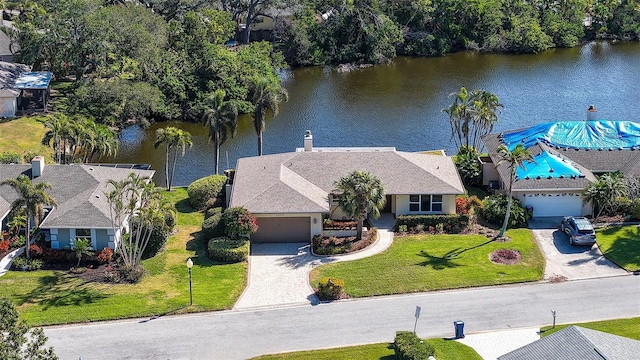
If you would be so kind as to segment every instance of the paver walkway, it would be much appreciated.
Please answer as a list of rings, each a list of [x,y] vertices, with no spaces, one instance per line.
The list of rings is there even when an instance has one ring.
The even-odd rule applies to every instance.
[[[596,243],[590,248],[586,246],[576,246],[570,245],[566,234],[565,234],[558,229],[562,218],[537,218],[530,221],[530,227],[538,244],[546,259],[546,264],[544,278],[547,280],[558,278],[569,280],[574,280],[599,277],[616,276],[628,274],[628,272],[604,257]]]
[[[346,261],[364,258],[380,253],[389,247],[393,240],[393,228],[395,224],[395,220],[391,214],[382,214],[379,219],[370,220],[373,226],[378,227],[378,238],[375,243],[363,250],[358,252],[340,256],[315,256],[311,254],[309,243],[261,244],[252,244],[251,253],[249,258],[248,285],[233,309],[243,309],[300,304],[318,304],[318,300],[309,284],[309,273],[313,268],[323,264],[341,261]]]
[[[4,258],[0,259],[0,276],[2,276],[7,272],[10,270],[13,259],[21,255],[24,250],[24,246],[6,255]]]

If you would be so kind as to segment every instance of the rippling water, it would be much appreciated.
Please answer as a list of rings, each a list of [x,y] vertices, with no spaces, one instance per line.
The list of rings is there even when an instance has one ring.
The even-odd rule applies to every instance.
[[[328,68],[315,67],[283,72],[284,84],[290,95],[289,102],[280,105],[280,115],[267,121],[263,147],[265,154],[288,152],[302,146],[303,132],[308,129],[312,131],[315,146],[395,146],[398,150],[415,151],[430,149],[443,149],[452,154],[455,150],[451,142],[447,115],[441,111],[453,101],[447,96],[464,86],[470,89],[482,88],[496,94],[505,106],[494,131],[520,128],[547,121],[585,119],[588,105],[596,104],[601,119],[640,121],[640,43],[593,42],[573,49],[557,49],[534,55],[508,55],[462,52],[439,58],[398,58],[389,65],[382,65],[347,73],[338,73]],[[213,172],[213,148],[207,141],[206,129],[199,123],[162,123],[145,130],[135,127],[127,129],[121,133],[122,147],[116,162],[127,163],[149,163],[157,170],[156,183],[164,184],[163,151],[154,149],[155,131],[158,127],[177,126],[191,132],[195,143],[178,162],[175,185],[184,185]],[[248,115],[240,119],[238,134],[221,148],[221,169],[228,167],[234,167],[237,158],[257,155],[257,139]]]

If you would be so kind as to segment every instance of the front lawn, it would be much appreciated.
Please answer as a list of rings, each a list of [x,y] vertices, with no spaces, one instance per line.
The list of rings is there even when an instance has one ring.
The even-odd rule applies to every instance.
[[[393,344],[383,343],[373,344],[321,350],[304,351],[261,356],[253,359],[258,360],[304,360],[308,359],[321,360],[340,360],[361,359],[372,360],[370,359],[390,360],[395,359]],[[425,341],[429,343],[435,348],[435,353],[434,357],[439,360],[456,360],[460,359],[477,360],[482,359],[474,349],[456,341],[441,339],[429,339]]]
[[[197,237],[204,215],[192,209],[188,204],[186,188],[177,188],[170,192],[163,192],[164,197],[176,204],[178,210],[177,233],[169,238],[165,251],[150,259],[142,261],[147,274],[139,284],[107,284],[84,281],[60,271],[10,272],[0,278],[0,297],[8,297],[16,304],[22,319],[32,326],[71,323],[192,312],[228,309],[232,307],[246,285],[246,263],[230,264],[218,264],[208,259],[205,254],[205,244]],[[186,262],[190,256],[193,261],[193,306],[189,307],[189,285]]]
[[[395,237],[392,246],[381,254],[360,260],[324,265],[311,271],[311,282],[315,287],[321,277],[339,278],[345,280],[345,292],[353,297],[361,297],[479,286],[535,281],[542,279],[544,270],[544,259],[533,238],[531,231],[527,229],[513,229],[506,233],[512,240],[506,243],[493,241],[481,235],[418,235]],[[491,252],[500,249],[516,249],[522,254],[522,261],[515,265],[503,265],[492,263],[489,259]]]
[[[604,256],[629,272],[640,271],[640,228],[634,224],[627,226],[613,226],[596,230],[598,245]]]
[[[544,337],[572,325],[575,325],[612,334],[630,338],[640,340],[640,317],[621,319],[573,324],[557,325],[556,328],[551,328],[550,326],[542,328],[541,336]]]

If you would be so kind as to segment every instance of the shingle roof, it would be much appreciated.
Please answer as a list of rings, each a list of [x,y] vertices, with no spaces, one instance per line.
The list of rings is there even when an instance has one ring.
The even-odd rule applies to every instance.
[[[236,172],[230,206],[243,206],[252,212],[259,213],[329,212],[328,194],[334,189],[334,182],[355,170],[368,171],[380,178],[385,188],[387,194],[464,194],[464,189],[451,157],[395,151],[363,152],[358,150],[349,152],[296,152],[245,158],[239,159]]]
[[[133,172],[142,176],[153,177],[154,170],[136,170],[84,165],[60,165],[46,164],[41,177],[33,178],[33,184],[45,181],[51,184],[52,188],[47,191],[56,201],[58,205],[49,214],[41,224],[41,228],[76,228],[80,227],[97,228],[107,228],[112,226],[109,211],[109,205],[105,196],[113,187],[107,183],[111,180],[120,181]],[[17,178],[21,173],[31,178],[31,165],[8,165],[0,164],[0,181],[9,178]],[[0,186],[0,216],[10,209],[10,205],[17,197],[17,193],[10,186]]]
[[[528,360],[551,359],[576,360],[630,360],[637,359],[640,352],[640,341],[577,326],[571,326],[499,357],[498,360]]]

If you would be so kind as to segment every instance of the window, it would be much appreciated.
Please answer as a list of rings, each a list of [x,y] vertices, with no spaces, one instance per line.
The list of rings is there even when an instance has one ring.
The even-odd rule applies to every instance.
[[[76,239],[91,239],[91,233],[90,229],[76,229]]]
[[[441,212],[443,208],[443,195],[433,195],[424,194],[420,195],[409,195],[409,212]]]

